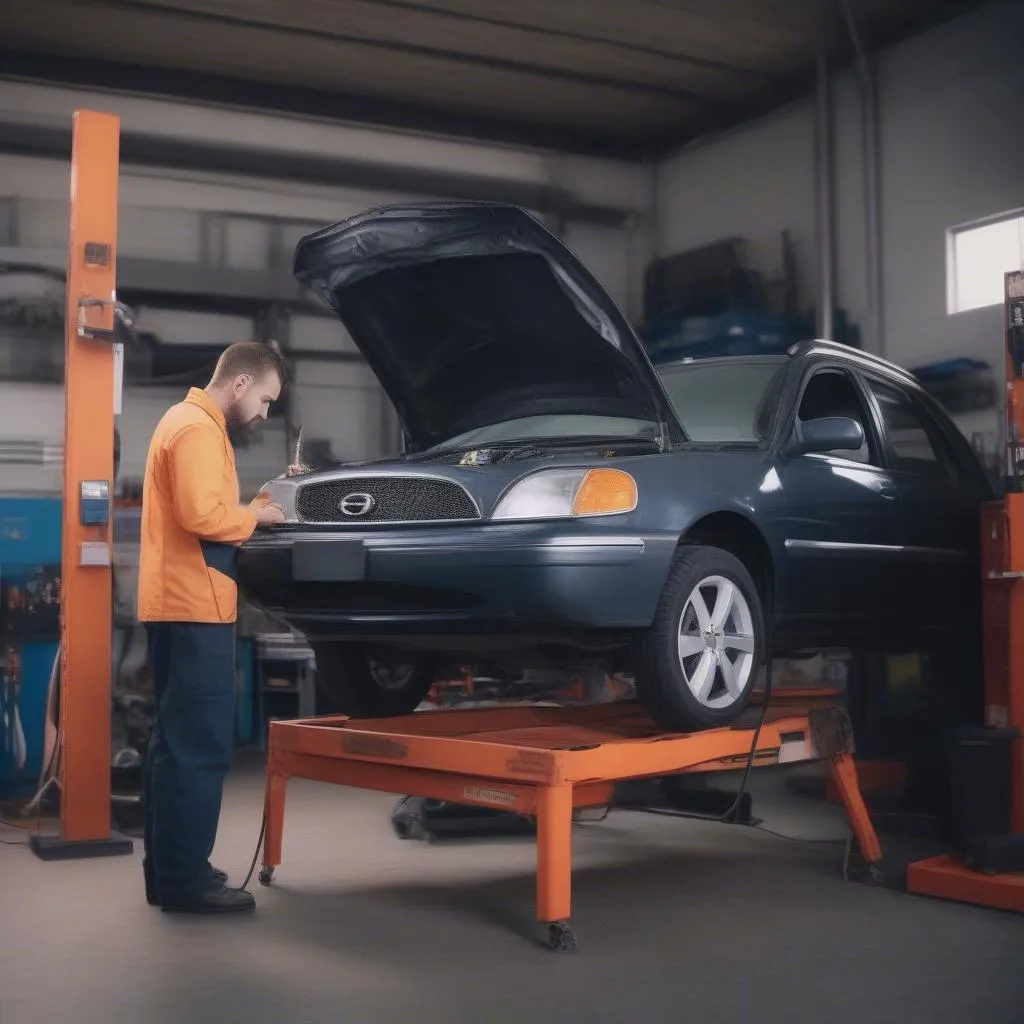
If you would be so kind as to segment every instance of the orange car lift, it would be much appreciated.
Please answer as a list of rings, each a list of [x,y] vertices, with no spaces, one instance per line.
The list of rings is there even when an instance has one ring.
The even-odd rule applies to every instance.
[[[611,806],[616,782],[694,772],[712,772],[760,765],[783,764],[827,758],[871,879],[880,880],[881,849],[862,798],[852,757],[852,734],[845,710],[835,706],[769,706],[759,732],[756,728],[762,709],[750,709],[737,725],[689,734],[663,733],[634,701],[579,707],[521,707],[433,711],[389,719],[359,720],[337,717],[272,722],[269,729],[265,816],[261,883],[268,886],[281,859],[287,781],[298,778],[508,811],[537,818],[537,918],[547,929],[547,943],[558,952],[576,948],[570,920],[572,822],[575,809]]]
[[[1007,273],[1004,280],[1007,454],[1006,474],[1007,488],[1003,499],[983,506],[981,519],[982,583],[985,665],[985,725],[1017,733],[1012,742],[1010,793],[1011,835],[1024,847],[1024,633],[1024,469],[1024,270]],[[947,855],[908,865],[907,886],[910,892],[1007,910],[1024,911],[1024,874],[1013,872],[987,874],[968,867],[957,855]]]
[[[65,341],[64,493],[61,580],[61,679],[59,764],[61,796],[60,834],[30,837],[34,853],[46,860],[132,853],[132,841],[111,833],[112,514],[115,378],[116,262],[120,125],[117,116],[77,110],[73,120]]]

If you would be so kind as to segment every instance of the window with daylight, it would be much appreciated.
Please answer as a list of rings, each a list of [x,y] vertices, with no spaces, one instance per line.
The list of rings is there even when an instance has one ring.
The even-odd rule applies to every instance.
[[[949,235],[947,276],[948,274],[949,313],[958,313],[980,308],[1002,304],[1004,296],[1004,276],[1006,272],[1024,268],[1024,211],[1015,215],[979,224],[951,229]]]

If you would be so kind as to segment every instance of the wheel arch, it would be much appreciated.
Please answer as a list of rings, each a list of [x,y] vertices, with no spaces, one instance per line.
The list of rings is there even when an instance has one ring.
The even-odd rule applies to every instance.
[[[680,537],[679,546],[705,545],[722,549],[734,555],[746,566],[759,590],[765,614],[769,619],[774,611],[776,578],[774,560],[767,540],[762,532],[747,516],[732,510],[721,510],[704,515],[689,526]]]

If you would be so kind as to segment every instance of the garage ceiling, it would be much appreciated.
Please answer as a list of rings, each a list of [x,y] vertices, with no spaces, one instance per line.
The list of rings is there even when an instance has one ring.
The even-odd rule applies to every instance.
[[[630,158],[654,156],[706,132],[737,124],[807,91],[812,81],[816,49],[823,40],[834,61],[847,61],[852,50],[842,0],[302,0],[41,0],[4,6],[0,75],[178,96]],[[848,0],[869,47],[883,46],[981,4],[966,0]]]

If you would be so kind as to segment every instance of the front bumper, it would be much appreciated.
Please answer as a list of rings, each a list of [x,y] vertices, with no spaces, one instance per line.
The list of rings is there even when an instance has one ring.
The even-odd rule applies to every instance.
[[[598,629],[643,628],[651,623],[678,540],[676,534],[640,534],[590,523],[479,525],[441,530],[424,528],[350,531],[277,530],[256,535],[239,553],[240,583],[260,605],[296,623],[332,623],[340,630],[392,632],[397,628],[512,630],[546,625]]]

